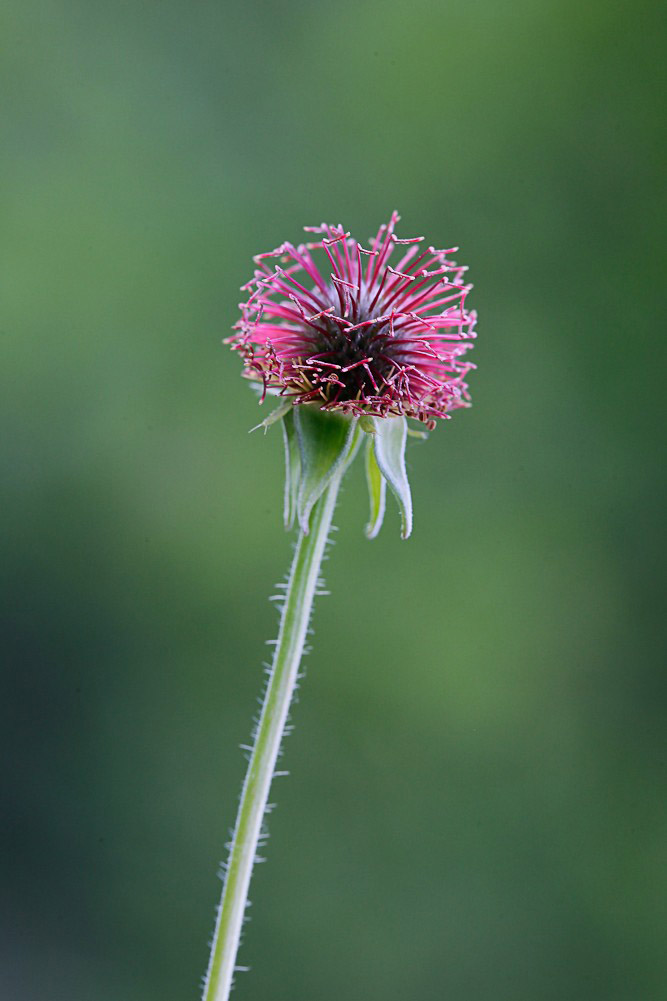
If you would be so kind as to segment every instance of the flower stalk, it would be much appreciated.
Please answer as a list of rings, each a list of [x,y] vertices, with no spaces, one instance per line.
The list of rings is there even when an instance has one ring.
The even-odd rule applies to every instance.
[[[289,576],[276,647],[241,798],[229,855],[204,988],[203,1001],[228,1001],[232,985],[251,877],[272,781],[290,706],[296,686],[310,617],[339,488],[346,467],[342,466],[310,511],[308,534],[301,529]]]

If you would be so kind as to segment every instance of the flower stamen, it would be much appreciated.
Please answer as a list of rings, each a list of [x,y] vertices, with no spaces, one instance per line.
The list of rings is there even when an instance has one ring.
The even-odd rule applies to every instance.
[[[271,252],[255,255],[256,275],[242,288],[249,298],[241,306],[241,317],[227,343],[243,357],[246,377],[262,384],[262,397],[271,392],[291,399],[296,404],[319,401],[323,408],[360,416],[411,416],[428,424],[469,403],[465,376],[473,366],[462,358],[474,341],[475,312],[467,310],[466,299],[471,287],[463,282],[466,268],[449,259],[454,250],[419,249],[425,238],[399,238],[393,233],[400,216],[394,212],[387,224],[381,225],[368,250],[338,224],[305,228],[319,239],[296,246],[286,242]],[[331,266],[323,271],[316,260],[317,255]],[[391,264],[392,253],[398,252],[399,262]],[[361,255],[368,257],[365,269]]]

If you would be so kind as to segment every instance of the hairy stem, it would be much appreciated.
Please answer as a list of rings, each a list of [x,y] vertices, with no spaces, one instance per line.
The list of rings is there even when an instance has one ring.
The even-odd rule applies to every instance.
[[[272,666],[241,797],[213,939],[202,1001],[227,1001],[230,995],[251,876],[271,784],[291,701],[295,688],[322,559],[329,533],[341,477],[337,475],[313,508],[310,517],[309,535],[300,534],[290,573]]]

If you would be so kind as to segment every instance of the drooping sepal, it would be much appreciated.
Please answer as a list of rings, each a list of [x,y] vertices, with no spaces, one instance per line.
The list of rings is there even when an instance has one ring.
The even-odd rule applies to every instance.
[[[306,535],[309,530],[309,519],[312,508],[336,474],[347,466],[352,460],[359,444],[359,431],[356,419],[323,412],[313,407],[299,406],[292,409],[300,460],[296,498],[296,514],[300,528]]]
[[[375,432],[373,436],[374,456],[380,472],[389,485],[398,503],[401,516],[402,527],[401,534],[403,539],[408,538],[412,530],[412,502],[405,462],[405,451],[407,436],[407,422],[405,417],[398,417],[375,418]],[[371,496],[371,508],[374,503]]]
[[[265,435],[271,426],[285,416],[292,408],[292,404],[289,402],[283,402],[264,419],[264,420],[254,427],[250,429],[250,434],[251,433],[263,427]]]
[[[365,457],[366,476],[369,494],[370,516],[364,532],[369,540],[375,538],[379,532],[384,519],[386,496],[386,481],[379,467],[375,456],[374,443],[374,433],[367,435]]]
[[[386,487],[388,483],[397,501],[401,517],[401,534],[403,539],[408,538],[412,530],[412,502],[405,461],[406,440],[410,432],[405,417],[362,417],[358,419],[322,411],[315,406],[290,406],[286,409],[281,407],[260,426],[267,427],[279,421],[282,427],[285,456],[284,521],[286,530],[291,529],[296,521],[304,534],[308,534],[310,516],[313,506],[336,475],[343,472],[355,457],[361,440],[365,439],[365,469],[369,496],[370,516],[364,531],[368,539],[377,537],[383,523],[386,504]]]
[[[284,520],[285,529],[290,530],[294,524],[297,508],[297,501],[301,469],[301,457],[295,424],[294,409],[291,405],[289,410],[284,414],[281,422],[285,452]]]

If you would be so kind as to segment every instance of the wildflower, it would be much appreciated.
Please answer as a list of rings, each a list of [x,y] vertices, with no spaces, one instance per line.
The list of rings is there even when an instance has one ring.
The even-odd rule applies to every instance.
[[[394,232],[399,217],[395,211],[366,249],[339,226],[306,227],[319,239],[296,246],[286,242],[274,251],[257,256],[254,276],[243,289],[250,293],[228,343],[242,355],[245,376],[262,387],[262,401],[268,392],[285,399],[259,426],[281,425],[285,451],[284,523],[288,530],[297,522],[299,533],[289,577],[281,589],[281,621],[231,842],[203,993],[203,1001],[228,1001],[237,966],[237,956],[256,850],[266,832],[263,820],[293,694],[297,684],[315,596],[321,586],[320,572],[341,482],[363,446],[370,512],[365,535],[374,539],[382,528],[388,488],[398,502],[402,538],[409,538],[414,520],[406,460],[407,418],[417,418],[429,427],[469,401],[465,377],[473,365],[463,359],[474,338],[475,313],[466,310],[465,269],[449,258],[456,250],[421,249],[423,238],[399,239]]]
[[[395,211],[366,249],[341,227],[324,224],[304,229],[319,239],[295,246],[287,242],[271,252],[255,256],[255,276],[241,289],[250,295],[240,306],[241,318],[227,342],[243,356],[245,376],[263,386],[262,400],[267,392],[288,398],[295,404],[317,403],[323,411],[336,411],[355,417],[413,417],[433,428],[436,418],[446,418],[450,411],[469,404],[466,374],[475,365],[463,359],[473,342],[476,313],[466,309],[465,300],[472,286],[464,282],[466,269],[449,258],[457,249],[421,248],[424,238],[400,239],[393,232],[400,217]]]

